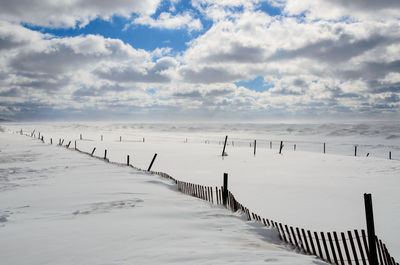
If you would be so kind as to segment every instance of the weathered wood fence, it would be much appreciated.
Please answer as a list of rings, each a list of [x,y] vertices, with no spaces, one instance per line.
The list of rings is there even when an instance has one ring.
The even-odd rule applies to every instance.
[[[369,246],[369,238],[364,229],[342,232],[320,232],[312,231],[297,227],[289,226],[261,216],[252,212],[246,207],[236,200],[235,196],[227,189],[227,176],[224,175],[224,186],[218,187],[205,186],[178,180],[166,173],[155,171],[150,171],[157,154],[155,154],[147,170],[136,167],[130,164],[128,155],[126,163],[113,162],[106,158],[106,149],[103,157],[94,155],[95,148],[90,152],[79,150],[76,146],[69,149],[70,141],[67,145],[63,145],[64,140],[60,139],[58,146],[66,147],[69,150],[74,150],[109,163],[121,166],[128,166],[140,171],[144,171],[161,176],[174,182],[177,186],[178,191],[183,193],[209,202],[213,204],[222,205],[233,212],[240,211],[244,213],[248,221],[254,221],[262,223],[265,226],[274,229],[278,232],[280,239],[297,250],[305,254],[314,255],[330,264],[345,265],[399,265],[390,254],[385,244],[375,235],[375,240],[378,263],[374,264]],[[30,134],[24,134],[27,136],[34,137],[34,131]],[[44,139],[42,135],[39,139],[44,143]],[[48,142],[52,145],[52,139]],[[22,129],[20,133],[22,136]],[[281,149],[283,145],[281,142]]]

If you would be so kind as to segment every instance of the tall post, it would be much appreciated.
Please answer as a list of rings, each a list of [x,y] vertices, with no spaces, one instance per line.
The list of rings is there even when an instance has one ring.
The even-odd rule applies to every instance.
[[[228,190],[228,174],[226,173],[224,173],[223,178],[223,190],[222,195],[223,203],[226,207],[227,206]]]
[[[157,156],[157,153],[155,153],[151,162],[149,166],[147,171],[150,171],[155,160]]]
[[[122,142],[122,136],[120,136],[120,142]]]
[[[96,147],[94,147],[92,151],[91,155],[92,157],[96,149]]]
[[[272,149],[272,141],[270,141],[270,149]]]
[[[254,155],[256,155],[256,140],[254,140]]]
[[[294,144],[294,151],[296,151],[296,144]]]
[[[390,150],[389,152],[389,159],[391,160],[392,159],[391,152]]]
[[[84,139],[82,138],[82,134],[80,134],[80,140]]]
[[[131,156],[127,155],[127,166],[131,165],[130,164],[130,157]]]
[[[226,145],[228,136],[226,135],[223,149],[222,154],[222,156],[225,156],[226,155],[225,152]]]
[[[369,248],[369,254],[368,256],[370,265],[378,265],[377,252],[375,238],[376,238],[375,234],[373,213],[372,200],[371,194],[364,193],[364,198],[365,207],[366,219],[367,229]]]
[[[50,144],[53,144],[52,139],[51,137],[50,140]]]
[[[76,150],[77,149],[76,140],[74,142],[74,149]]]
[[[107,158],[107,149],[105,149],[104,156],[104,160],[108,159]]]
[[[101,135],[101,141],[103,141],[103,135]]]
[[[323,146],[323,152],[325,155],[326,151],[326,144],[324,141]]]
[[[357,156],[357,145],[353,146],[355,147],[354,152],[354,156]]]

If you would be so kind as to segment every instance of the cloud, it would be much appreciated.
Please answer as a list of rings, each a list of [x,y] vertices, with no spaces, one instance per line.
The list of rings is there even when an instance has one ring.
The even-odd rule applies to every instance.
[[[150,16],[140,16],[134,19],[132,23],[133,24],[143,25],[148,26],[152,28],[167,29],[171,30],[172,29],[179,29],[186,28],[190,31],[196,30],[197,31],[202,30],[202,24],[200,19],[196,19],[192,17],[192,15],[188,12],[181,14],[172,15],[166,12],[163,12],[155,19]]]
[[[224,68],[210,67],[206,66],[198,70],[193,70],[187,67],[182,68],[180,71],[185,81],[191,83],[202,83],[206,84],[217,83],[233,82],[244,78],[243,74],[237,73],[233,73]]]
[[[85,0],[63,1],[41,0],[22,0],[18,1],[10,0],[4,0],[1,2],[0,17],[4,20],[20,23],[21,22],[39,26],[50,27],[61,27],[65,28],[70,27],[82,26],[86,25],[89,21],[99,17],[103,19],[109,19],[115,15],[130,17],[132,13],[142,14],[146,15],[154,13],[161,0],[143,0],[139,1],[123,0],[116,0],[112,1],[104,0]]]

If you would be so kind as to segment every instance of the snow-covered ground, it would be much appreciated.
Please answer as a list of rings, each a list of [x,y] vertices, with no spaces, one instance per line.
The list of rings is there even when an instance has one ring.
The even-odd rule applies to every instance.
[[[25,136],[0,132],[0,250],[1,264],[59,264],[240,264],[325,264],[310,256],[301,255],[290,251],[280,243],[276,231],[264,227],[255,222],[246,222],[244,218],[225,209],[183,194],[178,192],[174,184],[155,175],[139,172],[131,168],[112,165],[66,149],[45,144]]]
[[[390,252],[396,259],[400,259],[400,210],[400,178],[400,126],[395,124],[382,122],[356,124],[202,124],[141,124],[119,123],[115,124],[99,123],[53,123],[7,124],[2,126],[12,131],[22,129],[28,132],[35,130],[43,134],[47,143],[52,136],[54,143],[61,137],[65,142],[77,140],[78,148],[91,152],[96,146],[96,154],[101,156],[106,148],[111,161],[126,162],[126,155],[130,155],[132,164],[143,168],[147,168],[154,153],[159,154],[152,169],[168,173],[178,179],[204,185],[221,186],[223,172],[229,173],[229,188],[239,201],[263,217],[287,224],[317,231],[342,231],[365,228],[365,217],[363,201],[363,193],[372,193],[377,234],[386,244]],[[227,157],[221,158],[222,144],[225,135],[229,135]],[[253,149],[250,143],[257,138],[257,155],[253,156]],[[285,145],[282,156],[278,154],[278,146],[281,139]],[[354,145],[358,145],[358,157],[354,157]],[[393,161],[388,159],[388,151],[392,152]],[[322,153],[324,141],[326,144],[326,154]],[[295,143],[298,150],[292,151]],[[270,140],[274,146],[270,150]],[[84,140],[79,140],[81,133]]]

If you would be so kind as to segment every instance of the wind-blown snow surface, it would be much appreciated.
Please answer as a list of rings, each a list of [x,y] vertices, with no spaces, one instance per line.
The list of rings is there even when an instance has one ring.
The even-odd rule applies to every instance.
[[[225,209],[177,192],[175,185],[157,176],[139,172],[131,168],[112,165],[66,149],[48,145],[27,137],[0,132],[0,250],[1,264],[146,264],[325,264],[315,258],[290,252],[279,244],[276,232],[253,222],[247,222],[239,215],[231,213]]]
[[[155,153],[159,153],[152,169],[165,172],[180,180],[204,185],[221,186],[223,172],[229,173],[229,188],[240,202],[263,217],[295,226],[318,231],[342,231],[365,228],[365,217],[363,200],[363,193],[372,193],[377,235],[385,242],[390,252],[396,259],[400,259],[400,192],[400,125],[386,122],[371,122],[350,124],[151,124],[64,123],[8,124],[3,126],[14,131],[21,129],[31,132],[35,129],[43,134],[47,143],[51,136],[55,142],[61,137],[65,142],[77,140],[78,148],[90,152],[96,147],[96,154],[102,156],[107,148],[109,160],[123,162],[129,153],[132,164],[146,169]],[[225,135],[229,135],[227,150],[229,156],[221,158],[222,145]],[[281,139],[285,145],[282,156],[278,154],[278,144]],[[257,139],[257,155],[253,156],[253,149],[249,143]],[[358,156],[354,158],[354,145],[358,145]],[[392,151],[393,160],[388,159],[388,151]],[[325,141],[327,154],[322,154]],[[293,144],[296,144],[297,150],[293,152]],[[273,150],[268,146],[273,141]],[[82,133],[83,141],[78,140]],[[104,141],[99,141],[102,134]]]

